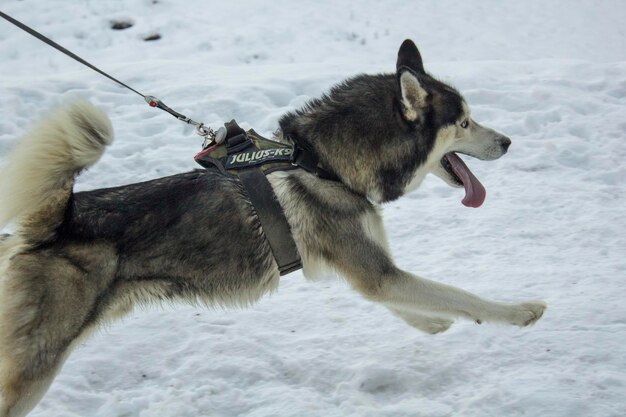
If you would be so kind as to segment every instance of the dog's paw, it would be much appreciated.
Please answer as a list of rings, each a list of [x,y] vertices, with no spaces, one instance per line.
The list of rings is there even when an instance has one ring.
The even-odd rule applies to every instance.
[[[432,334],[436,334],[444,332],[449,329],[454,322],[453,320],[437,318],[433,318],[432,320],[427,323],[421,330],[427,333]]]
[[[405,321],[410,325],[426,333],[431,334],[436,334],[444,332],[450,328],[454,321],[449,319],[430,317],[425,317],[419,316],[412,318],[405,318]]]
[[[435,334],[444,332],[452,325],[454,321],[446,318],[436,317],[426,315],[415,312],[409,312],[390,307],[392,313],[403,320],[409,325],[422,331],[429,334]]]
[[[511,320],[511,324],[517,325],[523,327],[531,325],[541,318],[548,305],[544,301],[531,301],[518,304],[513,307],[514,309]]]

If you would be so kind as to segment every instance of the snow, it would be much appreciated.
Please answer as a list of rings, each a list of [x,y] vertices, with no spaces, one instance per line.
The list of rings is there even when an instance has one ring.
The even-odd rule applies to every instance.
[[[550,309],[534,327],[522,329],[458,321],[448,332],[435,336],[424,335],[357,295],[339,280],[308,282],[298,272],[283,278],[279,290],[248,310],[215,311],[184,306],[140,309],[87,340],[70,358],[42,402],[32,413],[32,417],[196,416],[471,416],[616,417],[626,415],[626,303],[626,188],[626,118],[626,5],[620,1],[528,1],[348,2],[340,1],[206,2],[198,0],[3,1],[0,9],[37,29],[145,94],[153,94],[178,111],[216,127],[232,118],[266,135],[275,130],[279,116],[327,90],[333,83],[360,72],[393,71],[398,46],[406,37],[417,41],[429,71],[460,88],[472,108],[475,119],[512,137],[510,153],[495,162],[466,161],[488,190],[484,207],[469,210],[460,204],[463,193],[430,176],[419,190],[383,208],[394,259],[402,268],[497,300],[545,299]],[[76,96],[85,97],[108,111],[116,130],[116,141],[98,164],[79,178],[78,190],[130,183],[193,169],[200,142],[191,129],[165,113],[150,108],[138,97],[2,21],[0,34],[0,159],[20,135],[52,108]],[[111,20],[132,20],[133,27],[119,32],[109,29]],[[158,32],[162,39],[146,43],[143,38]]]

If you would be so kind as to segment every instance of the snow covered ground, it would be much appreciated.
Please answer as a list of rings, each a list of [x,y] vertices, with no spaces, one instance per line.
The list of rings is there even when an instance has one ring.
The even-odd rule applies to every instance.
[[[2,0],[0,9],[32,26],[146,94],[154,94],[181,113],[216,126],[232,118],[267,135],[276,128],[279,116],[316,96],[341,79],[359,72],[393,71],[397,49],[404,38],[413,38],[420,48],[428,70],[459,87],[472,107],[475,119],[506,133],[514,140],[509,154],[496,162],[467,161],[488,190],[487,203],[477,210],[461,206],[462,193],[432,176],[419,191],[383,208],[391,247],[398,264],[411,271],[492,298],[508,301],[542,298],[550,305],[544,317],[534,328],[523,329],[459,322],[437,337],[422,334],[355,294],[340,281],[308,282],[297,272],[284,278],[278,291],[245,311],[212,311],[181,306],[139,310],[84,343],[70,358],[41,404],[32,412],[33,417],[364,416],[465,416],[620,417],[626,415],[626,174],[626,4],[622,1],[360,1],[315,1],[87,0]],[[99,164],[79,178],[79,190],[146,180],[195,168],[192,158],[201,145],[192,130],[165,113],[149,108],[136,96],[37,41],[6,22],[0,21],[0,160],[20,135],[54,106],[80,95],[109,111],[118,138]],[[132,21],[133,27],[115,32],[109,25],[116,20]],[[142,38],[158,33],[162,39],[148,42]]]

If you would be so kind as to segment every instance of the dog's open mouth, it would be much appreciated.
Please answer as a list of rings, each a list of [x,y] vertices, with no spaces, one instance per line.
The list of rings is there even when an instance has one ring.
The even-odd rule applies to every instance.
[[[454,181],[456,181],[458,185],[463,185],[465,189],[465,196],[462,201],[465,206],[477,208],[483,204],[486,196],[486,191],[484,187],[455,152],[448,152],[441,160],[441,165],[450,175]]]

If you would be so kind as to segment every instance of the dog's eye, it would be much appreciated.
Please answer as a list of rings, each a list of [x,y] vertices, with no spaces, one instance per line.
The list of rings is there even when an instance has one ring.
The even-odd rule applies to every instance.
[[[467,119],[466,119],[460,123],[460,126],[464,129],[468,128],[469,124],[469,120]]]

